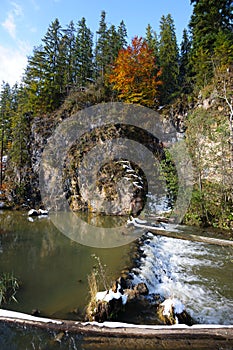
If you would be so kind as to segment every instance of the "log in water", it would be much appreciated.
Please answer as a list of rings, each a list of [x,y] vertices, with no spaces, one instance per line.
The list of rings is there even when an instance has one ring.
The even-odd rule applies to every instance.
[[[198,235],[188,234],[176,229],[176,225],[163,223],[159,222],[158,224],[151,224],[141,220],[136,219],[132,219],[132,220],[128,222],[136,227],[138,227],[143,228],[145,231],[150,232],[156,235],[159,235],[173,238],[186,240],[211,244],[223,246],[232,246],[233,248],[233,241],[229,240],[221,239],[210,237],[202,236]]]

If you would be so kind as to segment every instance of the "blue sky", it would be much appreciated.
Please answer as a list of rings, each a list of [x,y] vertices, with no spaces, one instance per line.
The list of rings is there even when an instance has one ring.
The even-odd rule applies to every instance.
[[[12,85],[19,80],[27,63],[27,57],[32,53],[33,47],[38,46],[47,31],[48,27],[55,18],[59,19],[61,25],[64,27],[72,20],[76,23],[83,17],[85,17],[88,25],[93,33],[98,29],[101,11],[105,10],[107,14],[106,19],[107,23],[118,26],[123,18],[127,28],[129,42],[135,35],[144,36],[148,22],[159,35],[159,23],[162,15],[171,14],[174,20],[178,42],[181,41],[183,29],[187,28],[192,11],[190,0],[83,0],[1,0],[0,9],[0,84],[4,80]]]

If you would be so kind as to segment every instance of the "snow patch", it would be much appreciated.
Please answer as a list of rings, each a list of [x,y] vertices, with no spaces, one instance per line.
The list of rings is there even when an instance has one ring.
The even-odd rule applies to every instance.
[[[47,318],[38,317],[23,313],[13,311],[9,310],[0,309],[0,318],[8,318],[21,319],[26,320],[39,322],[48,323],[62,324],[64,322],[56,320]]]
[[[125,305],[127,301],[127,295],[120,292],[121,288],[121,286],[122,285],[118,284],[117,291],[115,292],[111,289],[107,291],[103,291],[99,292],[96,293],[96,301],[102,301],[109,302],[114,299],[118,300],[118,299],[122,298],[122,304]]]

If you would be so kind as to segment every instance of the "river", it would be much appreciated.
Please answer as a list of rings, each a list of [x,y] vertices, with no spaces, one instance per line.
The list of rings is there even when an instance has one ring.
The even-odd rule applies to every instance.
[[[14,310],[29,313],[34,309],[39,309],[42,315],[47,317],[68,318],[73,318],[77,319],[77,313],[81,315],[89,300],[87,276],[91,273],[96,264],[93,255],[98,256],[102,264],[107,266],[106,271],[109,280],[113,280],[119,277],[121,271],[130,265],[130,245],[125,245],[117,248],[105,249],[89,247],[78,243],[68,238],[55,227],[49,218],[35,219],[34,222],[29,221],[26,212],[9,212],[2,212],[0,216],[1,223],[0,246],[0,271],[12,273],[20,282],[20,287],[16,296],[18,303],[12,302],[5,307]]]
[[[132,252],[135,246],[133,242],[119,247],[106,249],[89,247],[73,241],[60,232],[53,224],[49,218],[37,219],[32,222],[28,220],[27,213],[22,212],[2,211],[0,215],[0,273],[9,272],[14,274],[20,282],[20,288],[16,295],[18,303],[12,302],[4,307],[12,310],[31,313],[34,308],[40,310],[41,316],[71,319],[82,319],[84,309],[89,299],[87,277],[91,272],[95,263],[94,255],[99,257],[105,268],[110,281],[116,279],[122,271],[132,265]],[[232,268],[233,262],[232,247],[223,247],[148,234],[141,247],[142,257],[139,266],[131,271],[135,282],[144,281],[148,284],[150,294],[159,293],[166,297],[172,296],[179,299],[197,323],[233,325],[233,291]],[[18,328],[10,326],[0,326],[0,348],[7,349],[10,339],[14,342],[28,343],[28,349],[32,348],[32,338],[39,343],[51,338],[51,334],[43,335],[41,331],[29,331],[23,336]],[[200,230],[180,226],[179,230],[198,234]],[[16,346],[8,349],[21,349]],[[35,347],[48,349],[49,347]],[[71,344],[69,348],[74,349]]]

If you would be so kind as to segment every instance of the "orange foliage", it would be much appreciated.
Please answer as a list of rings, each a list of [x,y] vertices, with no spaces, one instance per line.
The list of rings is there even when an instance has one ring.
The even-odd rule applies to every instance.
[[[162,83],[159,79],[161,74],[156,65],[156,58],[153,53],[149,48],[145,40],[141,38],[135,37],[132,41],[132,45],[124,49],[120,50],[118,55],[112,68],[112,72],[107,77],[108,81],[113,84],[113,88],[119,92],[119,98],[126,102],[137,103],[151,107],[155,105],[158,97],[158,86]]]

